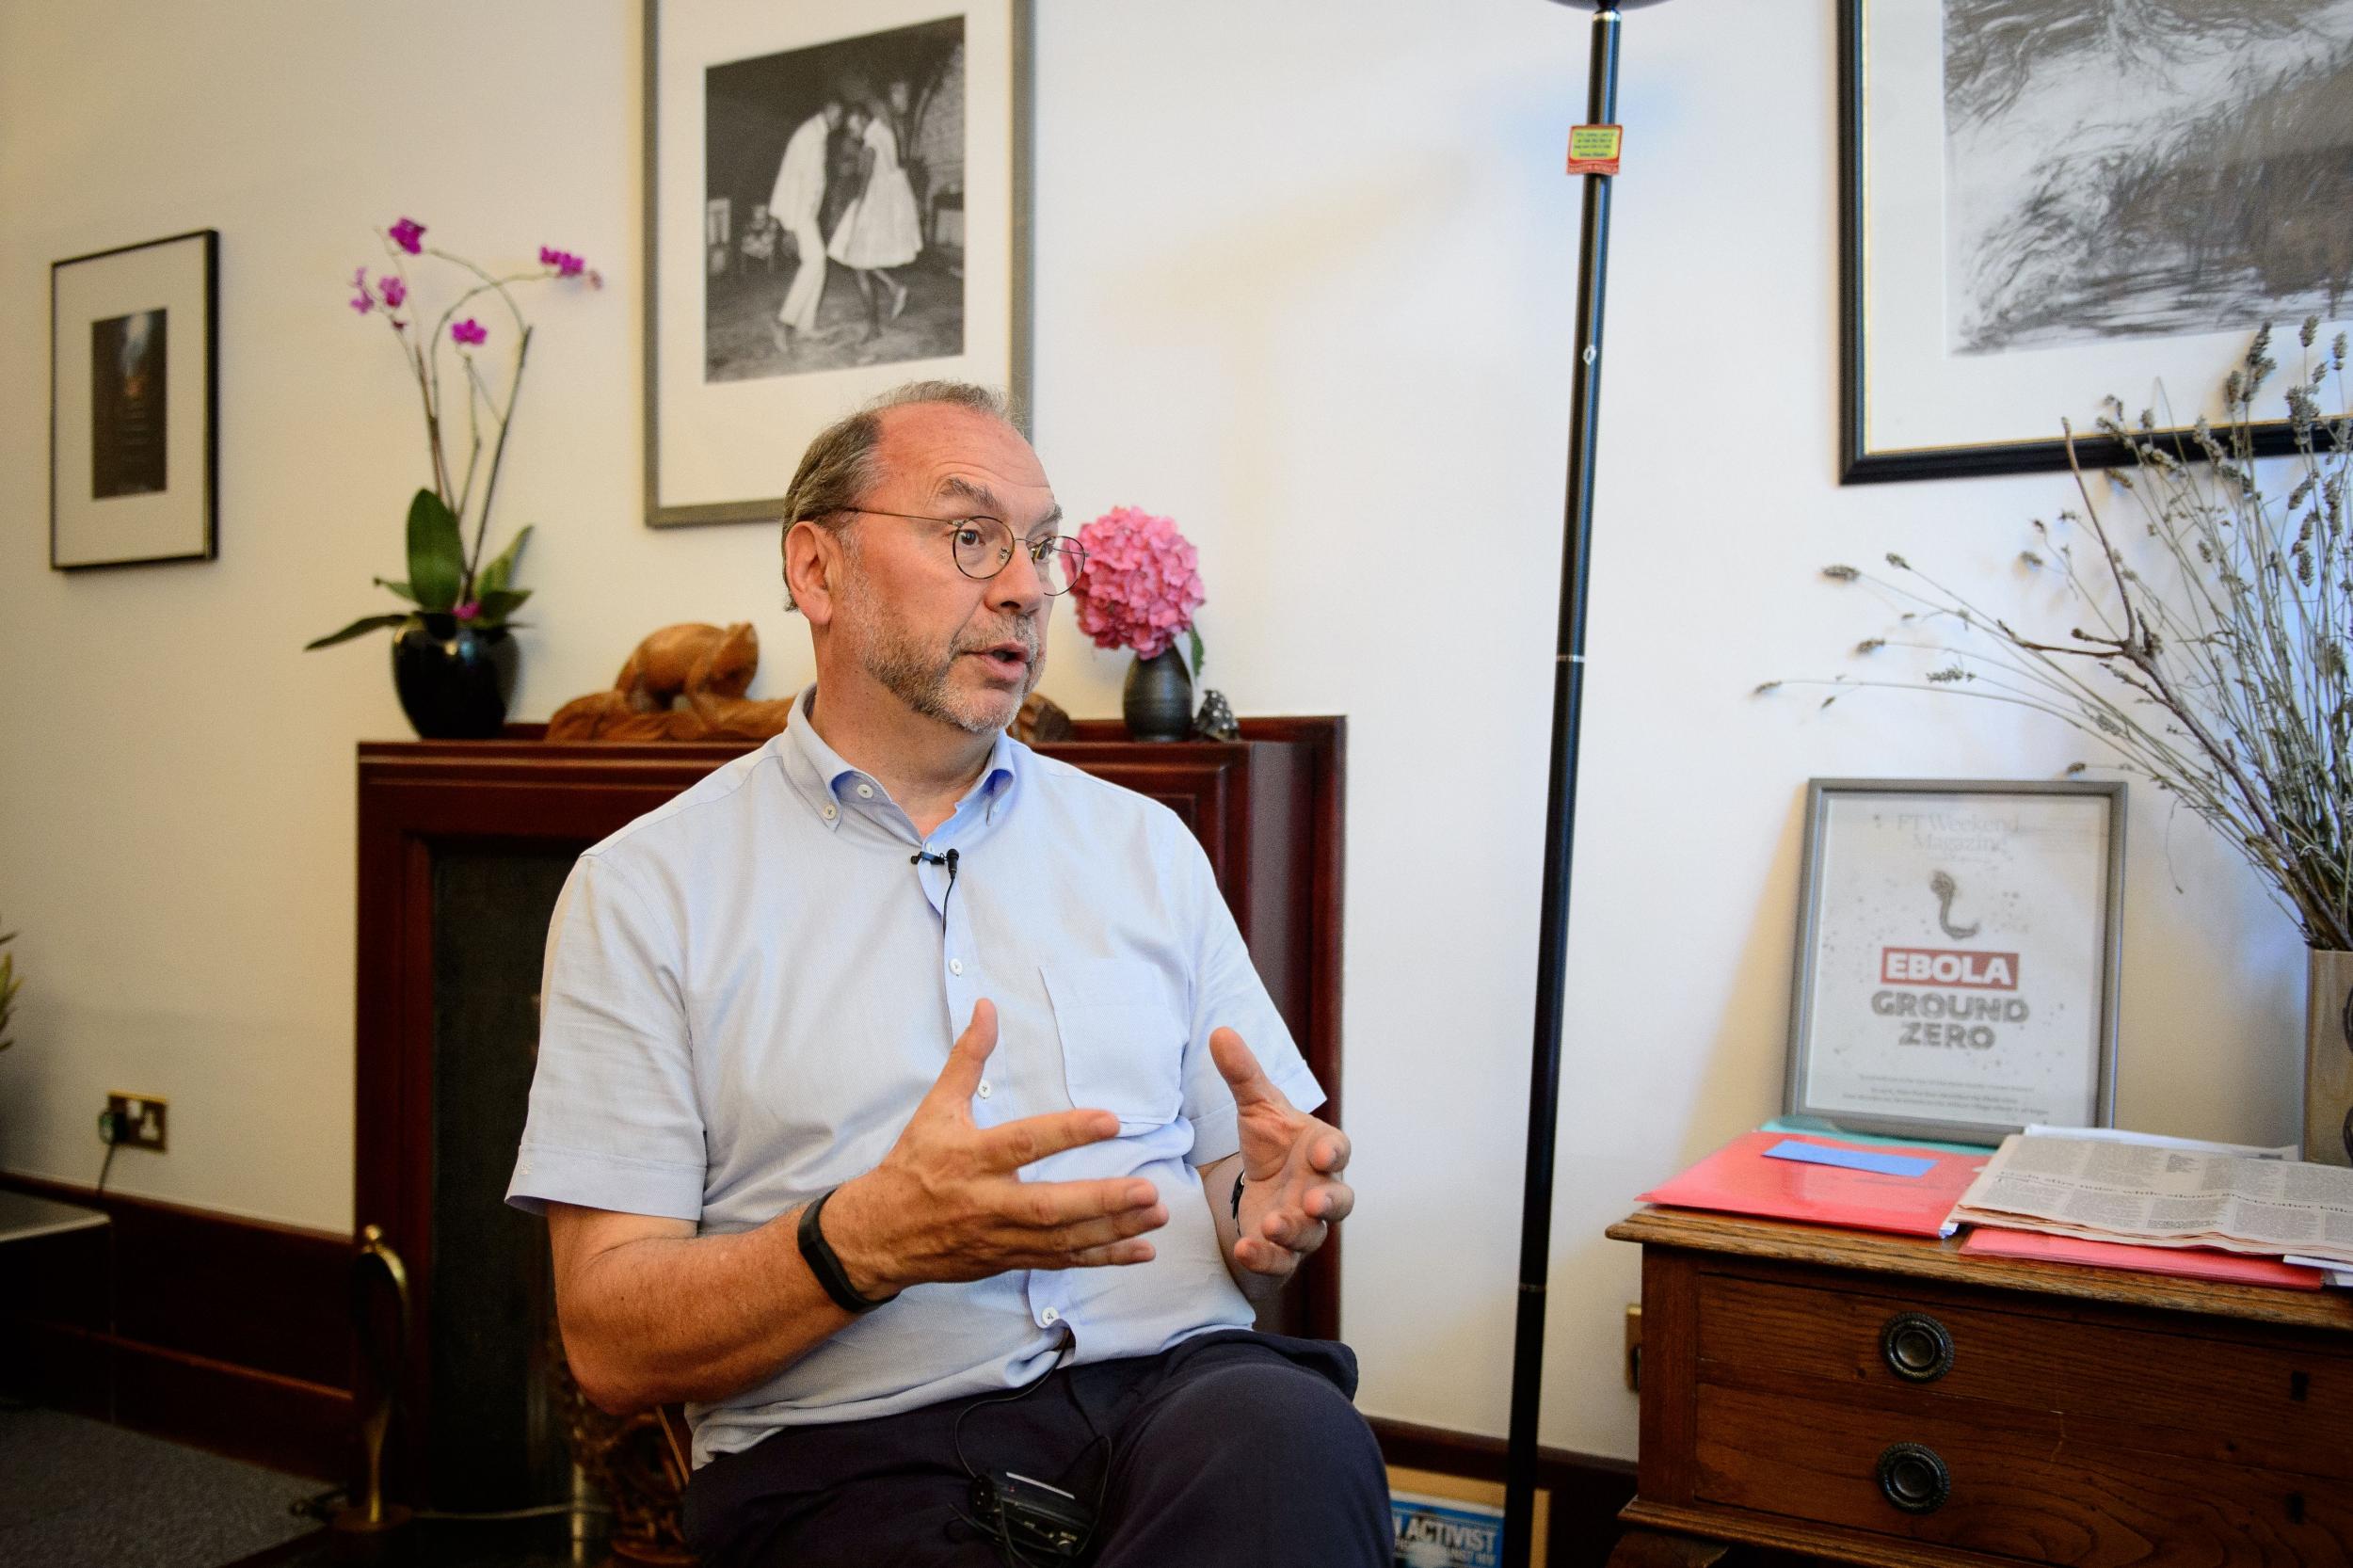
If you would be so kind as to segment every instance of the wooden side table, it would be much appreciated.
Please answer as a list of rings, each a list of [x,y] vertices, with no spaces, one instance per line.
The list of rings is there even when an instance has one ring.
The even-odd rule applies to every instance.
[[[2342,1291],[2308,1292],[2039,1262],[1962,1256],[1957,1243],[1647,1208],[1607,1233],[1644,1247],[1640,1485],[1611,1566],[1706,1563],[1739,1544],[1862,1564],[1981,1568],[2029,1562],[2082,1568],[2227,1568],[2261,1564],[2353,1565],[2353,1302]]]

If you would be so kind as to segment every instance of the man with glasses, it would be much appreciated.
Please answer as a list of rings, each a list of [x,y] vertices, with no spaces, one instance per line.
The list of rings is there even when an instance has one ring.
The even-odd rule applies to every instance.
[[[581,856],[551,930],[539,1060],[509,1201],[548,1215],[566,1350],[584,1390],[615,1411],[685,1400],[696,1431],[688,1535],[706,1563],[1387,1564],[1392,1547],[1380,1455],[1350,1401],[1355,1365],[1346,1347],[1255,1334],[1251,1318],[1350,1210],[1347,1137],[1309,1113],[1323,1098],[1257,978],[1200,849],[1173,813],[1026,748],[1005,732],[1042,667],[1048,604],[1085,566],[1036,456],[988,392],[956,383],[913,383],[819,435],[791,485],[782,550],[788,601],[809,620],[818,673],[783,733]]]

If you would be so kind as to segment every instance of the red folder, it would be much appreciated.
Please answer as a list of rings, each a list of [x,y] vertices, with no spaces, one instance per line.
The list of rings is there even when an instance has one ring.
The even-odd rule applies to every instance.
[[[2283,1263],[2280,1259],[2199,1248],[2175,1248],[2105,1241],[2043,1233],[1995,1228],[1975,1225],[1960,1249],[1966,1254],[2025,1258],[2132,1270],[2186,1277],[2318,1290],[2325,1287],[2323,1271]]]
[[[1747,1134],[1657,1188],[1641,1194],[1641,1200],[1655,1204],[1930,1237],[1946,1235],[1946,1218],[1991,1155],[1976,1156],[1855,1144],[1808,1135],[1761,1131]],[[1902,1176],[1765,1157],[1764,1151],[1790,1141],[1933,1160],[1932,1168],[1915,1176]]]

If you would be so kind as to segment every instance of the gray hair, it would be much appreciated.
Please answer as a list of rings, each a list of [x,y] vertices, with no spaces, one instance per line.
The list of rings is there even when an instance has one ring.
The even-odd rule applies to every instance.
[[[999,392],[978,384],[940,379],[907,381],[885,392],[820,432],[809,443],[784,498],[783,532],[787,536],[797,522],[809,521],[840,536],[856,502],[879,478],[877,458],[883,413],[906,406],[937,404],[954,406],[991,417],[1010,427],[1016,427],[1007,401]],[[784,607],[796,610],[788,580]]]

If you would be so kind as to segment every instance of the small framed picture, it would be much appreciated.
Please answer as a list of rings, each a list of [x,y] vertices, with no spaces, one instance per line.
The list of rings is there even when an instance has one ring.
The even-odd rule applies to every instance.
[[[216,398],[217,232],[208,230],[59,261],[52,266],[51,565],[66,569],[214,558],[216,553]]]
[[[911,378],[950,378],[997,386],[1026,418],[1029,323],[1030,0],[801,0],[789,6],[645,0],[646,143],[646,516],[650,526],[776,520],[803,447],[817,431],[867,398]]]
[[[2292,337],[2303,317],[2320,316],[2322,346],[2349,317],[2345,125],[2353,113],[2345,8],[2250,0],[2107,6],[2065,0],[1840,0],[1843,334],[1842,483],[2066,469],[2063,418],[2078,432],[2077,459],[2103,466],[2130,460],[2124,444],[2096,431],[2104,397],[2185,440],[2201,414],[2223,424],[2222,379],[2267,321],[2282,370],[2257,400],[2257,450],[2284,453],[2294,442],[2281,393],[2303,368]]]
[[[1808,791],[1785,1106],[1789,1118],[1827,1128],[1993,1145],[2027,1125],[2111,1126],[2126,792],[2122,782],[1991,782],[1816,779]]]

